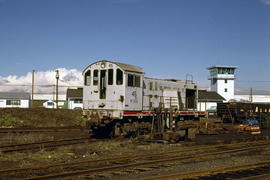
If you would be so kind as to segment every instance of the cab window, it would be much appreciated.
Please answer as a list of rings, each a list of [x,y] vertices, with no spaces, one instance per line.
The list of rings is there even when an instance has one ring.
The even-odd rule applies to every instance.
[[[149,90],[152,90],[153,88],[153,82],[149,82]]]
[[[140,76],[136,76],[135,74],[135,87],[140,87]]]
[[[130,74],[128,74],[128,85],[129,87],[133,87],[134,81],[134,75]]]
[[[109,69],[108,72],[108,85],[113,85],[113,69]]]
[[[140,76],[131,74],[128,74],[128,86],[131,87],[140,87]]]
[[[87,86],[90,86],[91,82],[91,72],[89,69],[85,74],[84,84]]]
[[[94,75],[93,80],[93,85],[98,85],[98,70],[94,70],[94,74],[93,77]]]
[[[117,78],[116,80],[118,81],[116,81],[117,85],[122,85],[123,83],[123,71],[119,69],[117,69],[117,74],[116,72]]]

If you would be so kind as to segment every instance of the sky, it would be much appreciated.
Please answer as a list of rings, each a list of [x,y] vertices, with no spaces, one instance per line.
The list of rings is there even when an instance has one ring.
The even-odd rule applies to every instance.
[[[254,93],[270,93],[270,0],[0,0],[0,60],[1,64],[0,79],[0,84],[31,83],[30,72],[34,69],[42,77],[53,78],[49,80],[45,78],[38,83],[54,83],[54,75],[45,76],[47,73],[54,74],[54,69],[60,69],[60,80],[70,82],[75,79],[80,84],[82,70],[92,63],[103,59],[130,64],[141,67],[146,73],[146,77],[185,79],[187,74],[192,74],[194,80],[202,89],[210,86],[208,66],[217,65],[224,65],[237,66],[235,84],[237,91],[248,92],[251,87]]]

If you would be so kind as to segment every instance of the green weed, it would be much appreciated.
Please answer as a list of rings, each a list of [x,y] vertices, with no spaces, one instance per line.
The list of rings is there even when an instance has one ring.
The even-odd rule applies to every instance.
[[[18,127],[23,126],[24,122],[21,120],[12,116],[13,115],[8,114],[4,114],[1,118],[0,116],[0,126],[9,127]]]

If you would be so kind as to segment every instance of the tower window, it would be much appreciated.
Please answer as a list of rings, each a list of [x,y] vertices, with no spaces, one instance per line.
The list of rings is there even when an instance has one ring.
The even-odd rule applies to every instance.
[[[227,83],[227,79],[225,79],[225,83]]]
[[[226,89],[225,87],[224,92],[227,92],[227,88]]]

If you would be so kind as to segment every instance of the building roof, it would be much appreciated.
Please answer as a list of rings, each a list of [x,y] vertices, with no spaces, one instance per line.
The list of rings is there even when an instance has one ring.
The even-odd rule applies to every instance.
[[[29,100],[30,98],[30,93],[20,92],[0,92],[0,99],[14,99]]]
[[[115,64],[125,71],[129,72],[144,73],[144,71],[139,67],[132,65],[123,63],[115,62],[106,60],[102,60],[94,63],[93,64],[102,62],[107,62]],[[85,71],[88,67],[92,65],[92,64],[90,65],[82,72],[86,72]]]
[[[67,94],[66,99],[71,98],[83,98],[83,88],[79,88],[77,89],[67,89]]]
[[[217,65],[213,66],[207,67],[208,70],[218,68],[228,68],[237,69],[237,66],[232,66],[220,65]]]
[[[198,101],[201,102],[219,102],[225,100],[223,97],[216,92],[212,91],[200,90],[198,92]]]

